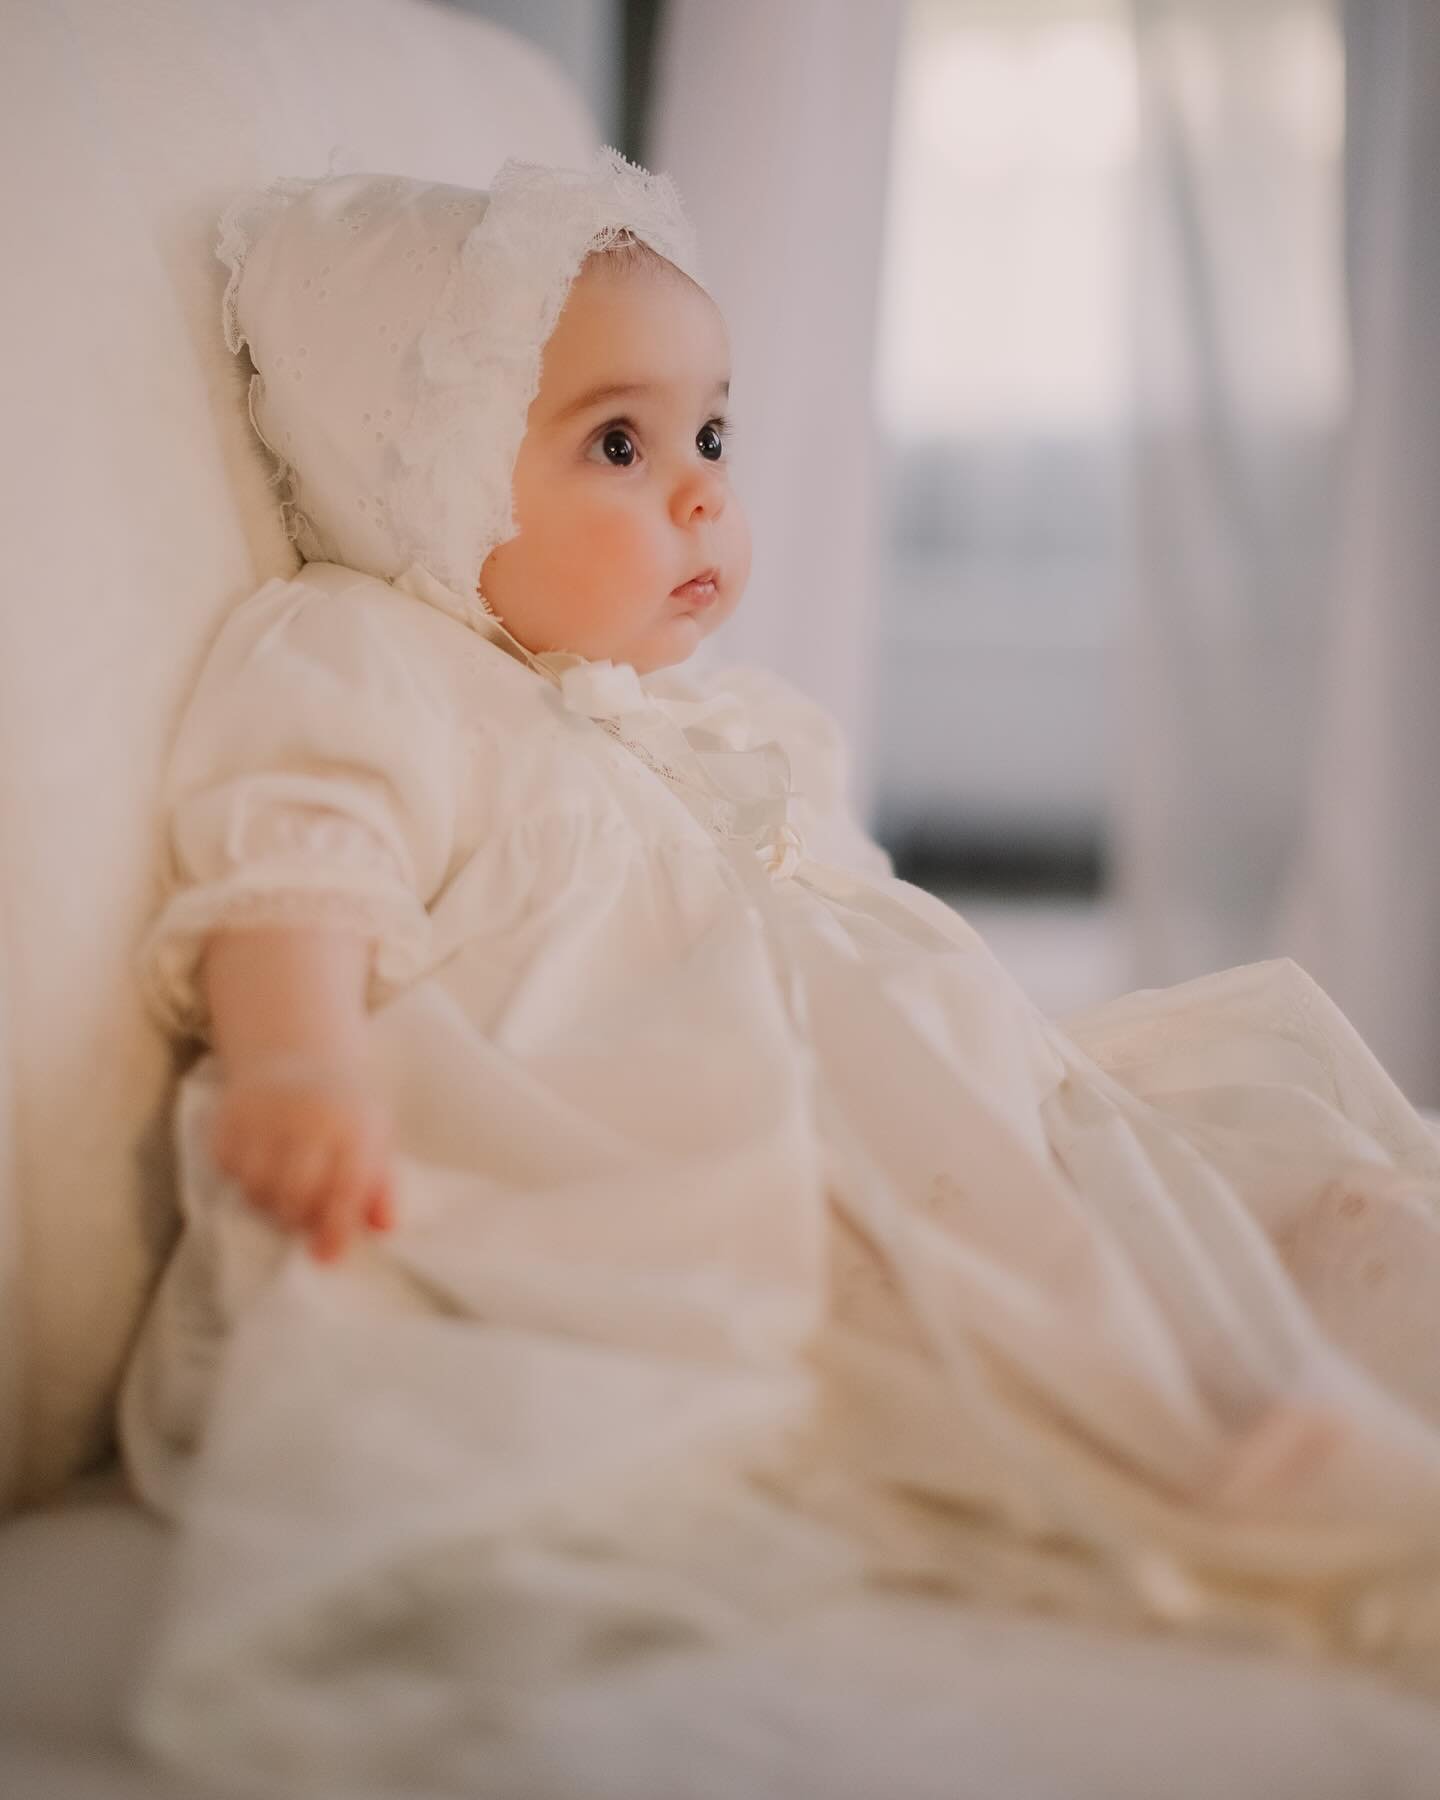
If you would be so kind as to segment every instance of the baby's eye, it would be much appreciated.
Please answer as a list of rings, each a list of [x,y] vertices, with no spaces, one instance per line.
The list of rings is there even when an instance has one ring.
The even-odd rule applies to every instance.
[[[716,461],[721,459],[724,447],[719,421],[710,421],[705,424],[697,434],[696,445],[701,455],[709,460]]]
[[[613,466],[628,467],[634,463],[637,453],[636,447],[628,430],[616,425],[607,429],[592,448],[592,456],[597,452]]]

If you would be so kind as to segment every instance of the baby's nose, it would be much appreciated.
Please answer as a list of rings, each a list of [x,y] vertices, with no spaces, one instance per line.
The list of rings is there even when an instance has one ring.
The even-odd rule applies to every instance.
[[[677,485],[672,509],[681,523],[690,523],[703,518],[717,518],[725,507],[725,486],[718,476],[707,469],[698,469]]]

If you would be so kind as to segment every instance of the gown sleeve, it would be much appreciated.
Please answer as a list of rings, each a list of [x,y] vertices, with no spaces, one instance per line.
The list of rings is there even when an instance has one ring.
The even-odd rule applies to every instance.
[[[429,904],[445,881],[454,846],[460,768],[453,717],[443,682],[409,644],[399,596],[378,605],[359,593],[316,589],[299,580],[270,582],[232,614],[209,656],[179,732],[164,788],[166,898],[141,950],[141,974],[152,1004],[168,1028],[204,1038],[208,1025],[198,973],[205,942],[216,931],[284,927],[339,927],[357,931],[371,943],[371,1004],[422,972],[430,949]]]

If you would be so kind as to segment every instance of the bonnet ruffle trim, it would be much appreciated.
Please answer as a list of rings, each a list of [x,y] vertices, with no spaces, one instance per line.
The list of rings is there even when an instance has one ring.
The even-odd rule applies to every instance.
[[[514,534],[510,479],[539,380],[542,353],[585,256],[631,234],[695,278],[695,243],[673,183],[604,148],[584,170],[509,161],[496,174],[483,216],[462,240],[438,303],[417,337],[418,391],[412,415],[395,440],[399,469],[390,508],[397,560],[425,567],[450,590],[474,595],[480,568],[491,549]],[[215,256],[230,271],[221,308],[226,345],[236,355],[248,345],[240,319],[240,292],[249,255],[283,211],[339,172],[333,158],[330,174],[319,178],[282,178],[237,198],[222,214]],[[258,426],[265,383],[257,368],[249,383],[251,426],[272,460],[285,532],[306,560],[327,560],[326,548],[305,514],[299,471]]]
[[[273,223],[295,200],[309,194],[324,178],[279,177],[263,189],[242,193],[222,212],[214,255],[229,271],[222,301],[222,323],[226,347],[237,356],[249,344],[239,320],[239,295],[249,253]],[[284,533],[306,561],[323,560],[324,548],[301,507],[299,473],[284,455],[265,435],[259,424],[259,409],[264,393],[263,376],[255,368],[250,376],[247,392],[247,407],[252,430],[274,465],[266,480],[276,490]],[[333,155],[331,175],[338,172]]]
[[[510,160],[496,173],[485,214],[465,238],[438,305],[418,339],[421,373],[419,399],[412,419],[397,441],[400,464],[396,518],[405,559],[425,566],[457,593],[474,593],[481,566],[491,550],[514,534],[510,479],[539,381],[542,353],[585,256],[630,233],[695,278],[695,241],[672,180],[646,172],[612,149],[603,149],[588,169],[571,170]]]

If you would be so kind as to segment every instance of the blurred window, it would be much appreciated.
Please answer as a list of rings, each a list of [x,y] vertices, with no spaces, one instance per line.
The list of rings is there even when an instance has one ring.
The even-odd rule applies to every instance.
[[[1124,574],[1126,541],[1121,429],[1125,406],[1128,197],[1136,153],[1136,104],[1128,5],[1119,0],[913,0],[900,59],[877,396],[889,447],[888,565],[883,586],[878,829],[898,849],[917,836],[957,851],[998,842],[1092,846],[1101,827],[1104,658]]]
[[[964,880],[966,857],[1102,861],[1117,649],[1134,584],[1131,461],[1137,407],[1177,411],[1202,431],[1223,404],[1237,408],[1260,448],[1245,464],[1246,491],[1257,504],[1324,481],[1345,385],[1328,257],[1343,133],[1343,65],[1332,0],[1158,0],[1142,15],[1170,86],[1150,94],[1141,144],[1133,0],[910,0],[898,78],[876,398],[886,435],[889,485],[881,618],[876,823],[903,862],[914,844]],[[1291,587],[1269,565],[1256,606],[1277,605]]]

